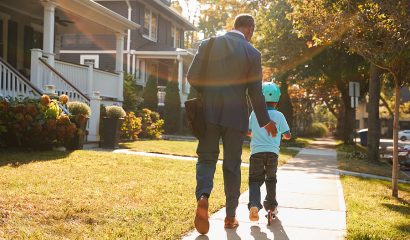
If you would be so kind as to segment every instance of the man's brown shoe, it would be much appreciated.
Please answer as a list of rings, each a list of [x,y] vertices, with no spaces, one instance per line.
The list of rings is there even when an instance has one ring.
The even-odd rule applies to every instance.
[[[226,217],[224,223],[225,223],[224,226],[225,228],[230,229],[235,228],[239,226],[239,224],[236,218],[237,217]]]
[[[200,234],[204,234],[208,233],[209,229],[208,202],[208,198],[204,196],[203,196],[198,200],[197,205],[197,207],[195,219],[194,221],[195,227]]]

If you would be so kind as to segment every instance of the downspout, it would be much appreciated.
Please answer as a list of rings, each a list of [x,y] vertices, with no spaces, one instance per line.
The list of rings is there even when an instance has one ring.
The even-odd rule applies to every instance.
[[[130,68],[131,58],[130,50],[131,44],[130,46],[131,38],[131,29],[128,29],[127,32],[127,71],[128,75],[130,72]],[[128,20],[131,21],[132,15],[132,8],[130,3],[129,0],[126,0],[126,2],[128,6]]]

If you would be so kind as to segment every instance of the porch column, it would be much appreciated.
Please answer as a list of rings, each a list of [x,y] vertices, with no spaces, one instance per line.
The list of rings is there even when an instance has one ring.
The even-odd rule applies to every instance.
[[[136,62],[136,59],[135,54],[132,54],[132,74],[134,77],[135,79],[136,68],[136,64],[135,66]]]
[[[37,88],[42,89],[44,88],[43,83],[44,79],[42,79],[41,74],[39,59],[40,58],[42,57],[42,53],[41,49],[31,49],[31,67],[30,80]]]
[[[93,68],[94,64],[90,62],[85,64],[88,66],[87,81],[87,95],[90,97],[94,96],[93,95],[93,73],[94,69]]]
[[[183,58],[179,55],[177,56],[178,64],[178,83],[179,87],[180,95],[182,94],[183,78],[184,77],[183,70]]]
[[[100,141],[99,129],[100,123],[100,109],[101,101],[100,94],[98,91],[94,91],[90,97],[90,106],[92,113],[89,120],[89,127],[88,129],[89,133],[87,137],[87,141],[91,142],[95,142]]]
[[[44,19],[43,40],[43,50],[44,54],[48,57],[48,63],[52,66],[54,66],[54,39],[55,17],[55,9],[56,5],[52,2],[47,1],[42,1],[42,3],[44,7]]]
[[[119,101],[123,101],[123,68],[124,48],[124,34],[122,33],[116,33],[116,71],[119,75],[119,80],[118,89],[117,98]]]
[[[135,69],[136,67],[135,72],[137,81],[141,81],[140,76],[140,60],[137,56],[136,58],[136,62]]]

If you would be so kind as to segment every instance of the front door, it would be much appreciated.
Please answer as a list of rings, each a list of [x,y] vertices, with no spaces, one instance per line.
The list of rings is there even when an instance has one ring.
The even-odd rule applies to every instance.
[[[7,60],[12,66],[16,68],[17,66],[17,33],[18,35],[17,28],[17,22],[10,20],[8,22],[8,30],[7,49]]]
[[[4,20],[0,19],[0,57],[3,58],[4,58],[4,43],[5,45],[4,40],[3,25],[3,21]]]

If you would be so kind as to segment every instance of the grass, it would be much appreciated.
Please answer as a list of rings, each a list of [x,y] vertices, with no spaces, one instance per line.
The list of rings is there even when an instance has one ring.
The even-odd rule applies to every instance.
[[[83,151],[76,151],[71,153],[53,152],[0,153],[0,239],[177,239],[193,228],[193,219],[196,203],[194,195],[195,181],[195,162],[176,161],[157,158],[133,156],[101,152]],[[210,203],[210,211],[215,212],[225,204],[221,166],[218,165],[215,177],[215,186]],[[241,192],[247,188],[247,174],[243,174]]]
[[[346,176],[341,177],[343,186],[347,209],[347,239],[375,239],[385,239],[410,240],[410,226],[409,222],[410,216],[410,184],[399,184],[399,191],[400,199],[391,197],[390,181],[368,179]]]
[[[138,151],[147,152],[167,154],[176,155],[197,157],[196,150],[197,145],[199,141],[188,141],[166,140],[148,140],[146,141],[138,141],[126,143],[122,143],[119,147],[130,149],[134,151]],[[279,165],[283,164],[298,153],[298,150],[289,149],[285,147],[282,147],[280,152],[279,159]],[[242,162],[249,163],[250,151],[249,145],[244,145],[243,148],[242,158]],[[219,159],[223,158],[222,144],[220,144],[220,152]]]
[[[382,176],[387,177],[392,177],[392,168],[391,164],[383,161],[377,163],[368,161],[366,156],[366,150],[364,147],[360,146],[344,145],[342,144],[337,146],[338,155],[337,153],[338,164],[338,168],[344,170],[350,171],[370,174]],[[410,178],[404,174],[400,172],[398,178],[406,180],[410,180]],[[356,152],[356,155],[351,153]]]

